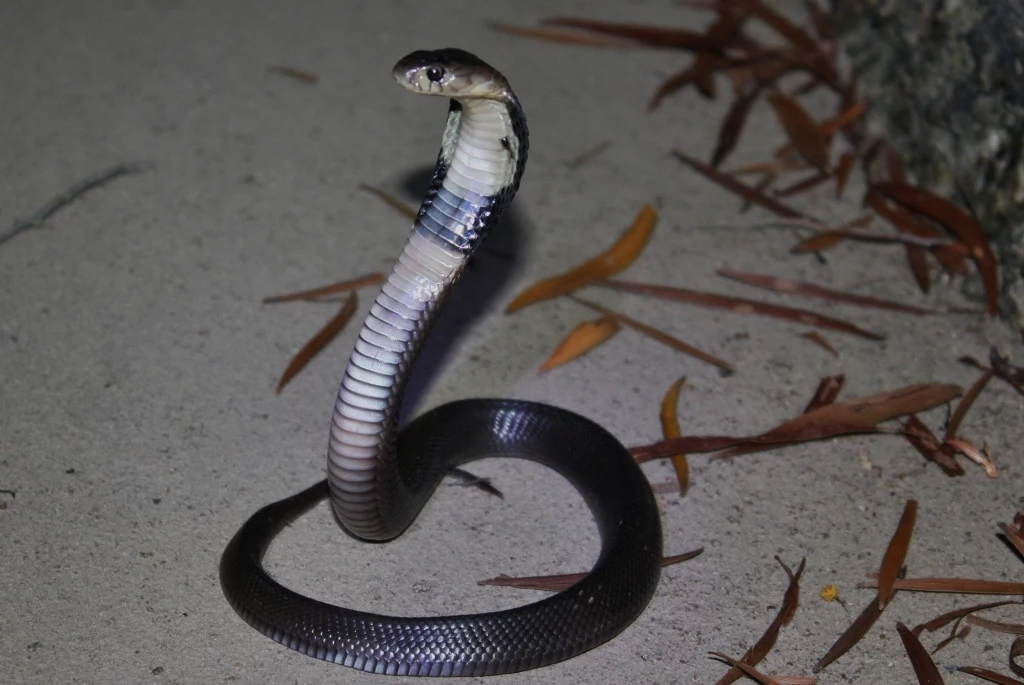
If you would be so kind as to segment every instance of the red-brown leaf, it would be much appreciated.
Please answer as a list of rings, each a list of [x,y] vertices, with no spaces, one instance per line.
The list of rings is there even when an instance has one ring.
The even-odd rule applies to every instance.
[[[815,331],[800,333],[800,337],[804,338],[813,342],[830,353],[837,358],[840,356],[838,350],[825,338],[819,333]]]
[[[716,146],[712,156],[711,167],[718,167],[735,147],[752,106],[760,94],[761,90],[758,86],[751,86],[737,96],[723,120],[719,133]]]
[[[672,153],[679,159],[724,188],[783,217],[792,218],[799,218],[804,217],[801,213],[783,204],[721,172],[678,150],[673,150]]]
[[[776,559],[786,572],[789,577],[790,581],[785,592],[783,601],[777,614],[763,635],[744,655],[740,660],[749,666],[755,666],[769,653],[777,640],[781,628],[788,625],[796,611],[799,600],[799,582],[805,567],[806,559],[802,560],[795,573],[780,560],[777,556]],[[734,666],[717,681],[715,685],[729,685],[743,676],[740,669]]]
[[[804,410],[805,414],[821,407],[826,406],[835,402],[845,382],[845,375],[841,374],[834,376],[827,376],[822,378],[813,396]]]
[[[731,364],[699,349],[660,330],[598,304],[573,296],[569,297],[575,301],[588,307],[621,324],[634,329],[655,340],[671,347],[679,351],[716,366],[728,372],[735,372],[735,367]]]
[[[611,280],[605,280],[596,284],[641,295],[682,302],[704,307],[729,311],[742,314],[755,314],[811,326],[844,332],[872,340],[883,340],[884,336],[860,328],[851,323],[806,310],[765,303],[748,299],[675,287]]]
[[[958,671],[980,678],[999,685],[1024,685],[1024,682],[998,673],[990,670],[978,667],[957,667]]]
[[[882,560],[878,576],[878,596],[879,610],[883,610],[887,600],[893,589],[893,585],[899,575],[908,551],[916,518],[917,506],[917,500],[908,500],[896,530],[888,545]]]
[[[944,682],[934,662],[927,651],[909,628],[901,622],[897,622],[897,629],[914,669],[920,685],[944,685]]]
[[[830,664],[843,655],[859,642],[882,614],[878,601],[871,601],[830,648],[827,652],[815,665],[812,670],[813,673],[818,673]],[[897,593],[893,592],[888,598],[890,602]]]
[[[848,149],[840,158],[835,172],[836,184],[836,199],[841,198],[849,178],[850,173],[856,160],[856,154],[852,151]]]
[[[275,389],[275,394],[279,394],[289,381],[305,367],[313,357],[323,349],[344,327],[355,311],[358,302],[356,293],[352,292],[336,315],[329,320],[300,350],[289,363],[282,375]]]
[[[927,191],[904,183],[890,182],[875,185],[875,188],[885,196],[944,225],[970,248],[970,254],[980,273],[985,290],[989,314],[993,315],[997,314],[999,287],[997,262],[988,239],[978,222],[966,211],[945,199]]]
[[[965,471],[956,459],[954,450],[948,446],[939,442],[937,438],[925,424],[918,419],[915,415],[911,414],[904,425],[904,434],[913,447],[928,460],[936,464],[949,476],[960,476],[965,475]]]
[[[821,299],[864,307],[881,309],[919,315],[933,314],[933,311],[868,296],[847,293],[826,288],[810,283],[780,279],[768,275],[738,272],[727,269],[719,269],[716,273],[721,276],[742,282],[749,285],[779,292]]]
[[[967,412],[980,393],[985,387],[994,375],[994,371],[985,371],[977,380],[963,397],[949,420],[944,436],[944,440],[948,440],[956,437],[960,425]]]
[[[276,296],[265,298],[262,303],[267,304],[311,300],[362,288],[367,286],[380,285],[385,280],[382,273],[374,273],[367,275],[308,290]]]
[[[799,102],[779,92],[774,92],[769,95],[767,99],[772,106],[790,141],[797,151],[810,163],[823,172],[827,172],[829,165],[829,154],[827,137],[823,136],[816,123]]]
[[[543,20],[546,25],[574,28],[599,34],[632,40],[654,47],[675,48],[704,52],[721,53],[723,49],[721,42],[700,33],[681,29],[673,29],[655,26],[608,22],[584,19],[555,17]]]

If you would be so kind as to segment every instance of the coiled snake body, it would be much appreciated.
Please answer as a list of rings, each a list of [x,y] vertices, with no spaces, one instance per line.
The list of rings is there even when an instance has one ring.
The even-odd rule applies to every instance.
[[[449,49],[414,52],[395,65],[394,78],[409,91],[452,98],[434,178],[399,260],[376,299],[360,333],[335,404],[328,450],[328,479],[296,495],[263,508],[244,524],[221,557],[220,578],[227,600],[245,621],[276,641],[305,654],[370,672],[405,675],[490,675],[535,668],[575,656],[615,636],[638,616],[654,593],[660,573],[661,533],[656,505],[644,475],[618,441],[597,424],[565,410],[525,401],[473,399],[446,404],[423,415],[398,432],[397,421],[406,379],[439,310],[472,253],[495,224],[517,190],[527,158],[528,134],[520,104],[503,76],[467,51]],[[571,588],[535,603],[504,611],[460,616],[412,618],[376,615],[333,606],[300,595],[280,585],[262,568],[262,559],[271,541],[286,525],[329,495],[337,520],[352,534],[367,540],[388,540],[404,532],[448,470],[473,459],[507,455],[534,460],[557,470],[580,491],[597,521],[603,545],[599,560],[589,575]]]

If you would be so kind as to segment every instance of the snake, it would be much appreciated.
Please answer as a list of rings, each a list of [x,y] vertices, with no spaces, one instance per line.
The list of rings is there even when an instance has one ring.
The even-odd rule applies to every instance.
[[[475,249],[495,226],[518,189],[528,155],[528,131],[521,103],[502,74],[468,51],[448,48],[410,53],[393,67],[394,79],[409,92],[449,98],[447,120],[433,177],[400,257],[375,298],[351,353],[333,410],[328,448],[327,479],[258,511],[243,524],[224,550],[219,567],[222,590],[229,604],[244,621],[276,642],[306,655],[372,673],[414,676],[475,676],[503,674],[541,667],[574,657],[613,638],[644,612],[659,581],[662,539],[658,510],[648,480],[620,442],[600,425],[576,413],[547,404],[511,399],[466,399],[443,404],[400,426],[398,421],[404,390],[415,362],[444,303]],[[438,617],[386,616],[330,605],[284,587],[263,568],[263,558],[276,534],[327,497],[340,527],[358,539],[381,542],[396,538],[408,528],[447,473],[467,462],[486,457],[524,458],[548,466],[573,484],[591,510],[601,538],[601,551],[592,571],[571,587],[536,602],[501,611]]]

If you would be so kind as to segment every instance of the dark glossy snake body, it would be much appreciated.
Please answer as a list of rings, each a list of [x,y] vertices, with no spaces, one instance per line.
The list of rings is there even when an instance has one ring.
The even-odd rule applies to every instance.
[[[459,49],[414,52],[395,65],[394,78],[410,91],[450,97],[451,105],[434,177],[400,258],[375,301],[359,335],[335,404],[328,451],[328,479],[298,494],[265,507],[251,517],[229,543],[220,563],[221,584],[228,601],[246,622],[278,642],[307,655],[374,673],[428,676],[493,675],[539,667],[572,657],[610,639],[637,618],[655,591],[660,573],[661,533],[656,505],[645,477],[620,443],[603,428],[576,414],[547,405],[520,401],[475,399],[446,404],[422,415],[399,432],[397,424],[405,383],[440,308],[474,250],[498,220],[518,188],[527,157],[528,137],[523,110],[504,77],[476,57]],[[598,561],[587,578],[548,599],[506,611],[447,617],[390,617],[349,610],[301,596],[278,583],[262,568],[262,559],[273,538],[287,524],[328,496],[337,519],[350,533],[367,540],[389,540],[406,530],[448,470],[469,461],[492,456],[518,457],[540,462],[562,474],[580,491],[597,521],[603,547]]]

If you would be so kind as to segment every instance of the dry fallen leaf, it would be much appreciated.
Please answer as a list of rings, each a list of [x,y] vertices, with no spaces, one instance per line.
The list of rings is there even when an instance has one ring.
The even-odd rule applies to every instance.
[[[947,441],[952,438],[955,438],[963,419],[977,397],[985,387],[994,375],[992,371],[985,371],[972,386],[963,397],[950,418],[943,438]]]
[[[383,284],[384,278],[382,273],[374,273],[367,275],[308,290],[276,296],[265,298],[262,303],[267,304],[311,300],[359,289],[363,287]]]
[[[360,183],[357,188],[373,195],[398,212],[403,216],[411,220],[415,220],[418,216],[418,212],[417,208],[401,200],[396,196],[381,188],[367,184]]]
[[[627,268],[638,257],[650,238],[658,217],[657,211],[649,205],[644,205],[631,226],[615,245],[608,250],[573,269],[561,275],[543,280],[531,286],[519,294],[506,308],[506,313],[512,313],[531,304],[570,293],[582,287],[615,274]]]
[[[829,341],[816,331],[809,331],[800,334],[801,337],[811,341],[823,348],[837,358],[840,356],[838,351]]]
[[[307,365],[310,360],[332,340],[344,327],[356,310],[358,300],[356,293],[352,292],[336,315],[329,320],[300,350],[289,363],[282,375],[275,389],[275,394],[279,394],[288,382]]]
[[[586,353],[612,337],[620,330],[619,325],[614,319],[607,317],[602,318],[582,323],[570,332],[561,342],[552,354],[538,370],[544,372],[566,363]]]
[[[777,614],[761,638],[741,657],[740,661],[749,666],[755,666],[769,653],[777,640],[781,628],[789,624],[795,614],[799,600],[799,582],[805,567],[806,559],[803,559],[795,572],[783,563],[776,555],[776,559],[786,572],[790,580],[789,584],[785,592],[783,601]],[[727,673],[717,680],[715,685],[728,685],[739,679],[742,675],[741,669],[733,666]]]
[[[903,427],[906,438],[925,458],[939,466],[948,476],[960,476],[965,475],[965,471],[956,459],[955,452],[952,448],[939,442],[937,438],[925,424],[912,413],[908,418]]]
[[[872,340],[883,340],[884,336],[858,327],[848,322],[818,314],[812,311],[777,305],[725,295],[674,287],[614,280],[605,280],[596,284],[598,285],[636,294],[686,303],[704,307],[729,311],[741,314],[755,314],[825,329],[836,330]]]
[[[897,629],[916,674],[920,685],[944,685],[944,682],[934,662],[927,651],[909,628],[901,622],[897,622]]]
[[[271,65],[266,67],[268,72],[280,74],[306,84],[316,84],[318,81],[318,77],[315,73],[286,66],[278,65]]]
[[[884,610],[888,598],[892,591],[894,583],[899,575],[908,551],[916,518],[917,506],[917,500],[908,500],[896,530],[884,554],[881,564],[878,577],[878,595],[879,611]]]
[[[824,406],[834,403],[845,382],[845,375],[841,374],[834,376],[827,376],[821,379],[811,399],[805,408],[803,413],[807,413]]]
[[[552,592],[560,592],[572,586],[584,578],[588,572],[579,573],[525,577],[515,577],[501,574],[491,579],[478,581],[477,585],[488,586],[503,586]],[[665,567],[695,558],[704,552],[702,547],[688,552],[662,558],[661,566]]]
[[[644,334],[653,339],[691,356],[714,365],[728,372],[735,372],[735,367],[731,364],[682,341],[660,330],[598,304],[573,296],[573,300]]]
[[[922,189],[904,183],[890,182],[875,185],[876,189],[887,197],[942,224],[959,237],[970,250],[970,254],[980,273],[985,291],[989,315],[997,314],[999,289],[998,265],[990,243],[981,226],[968,212],[945,199]]]
[[[828,140],[822,133],[813,119],[798,101],[778,92],[774,92],[767,97],[792,144],[801,156],[823,173],[827,173],[830,165],[829,161]]]
[[[681,376],[667,391],[662,401],[660,412],[660,418],[664,439],[680,438],[681,432],[678,419],[678,402],[681,391],[686,379]],[[688,488],[689,474],[688,460],[686,454],[681,452],[670,456],[671,461],[675,470],[678,482],[680,494],[685,494]]]
[[[750,202],[762,206],[780,216],[790,218],[802,218],[804,215],[792,208],[770,197],[758,190],[744,184],[730,176],[678,150],[672,150],[673,155],[725,189],[737,194]]]
[[[827,288],[810,283],[783,279],[768,275],[740,272],[723,268],[716,271],[718,275],[750,285],[773,291],[809,297],[859,306],[919,315],[933,314],[933,311],[869,296],[848,293]]]
[[[523,37],[559,43],[593,47],[604,47],[620,49],[636,49],[642,47],[639,42],[604,36],[586,34],[575,31],[545,27],[520,26],[495,23],[491,27],[502,32]]]
[[[994,581],[979,579],[944,578],[905,578],[895,580],[894,589],[902,591],[933,592],[938,593],[1016,595],[1024,595],[1024,583],[1003,581]],[[858,584],[857,588],[877,588],[877,581],[876,574],[868,573],[869,580]]]
[[[999,685],[1024,685],[1024,682],[998,673],[987,669],[976,667],[958,667],[957,670],[963,672]]]

